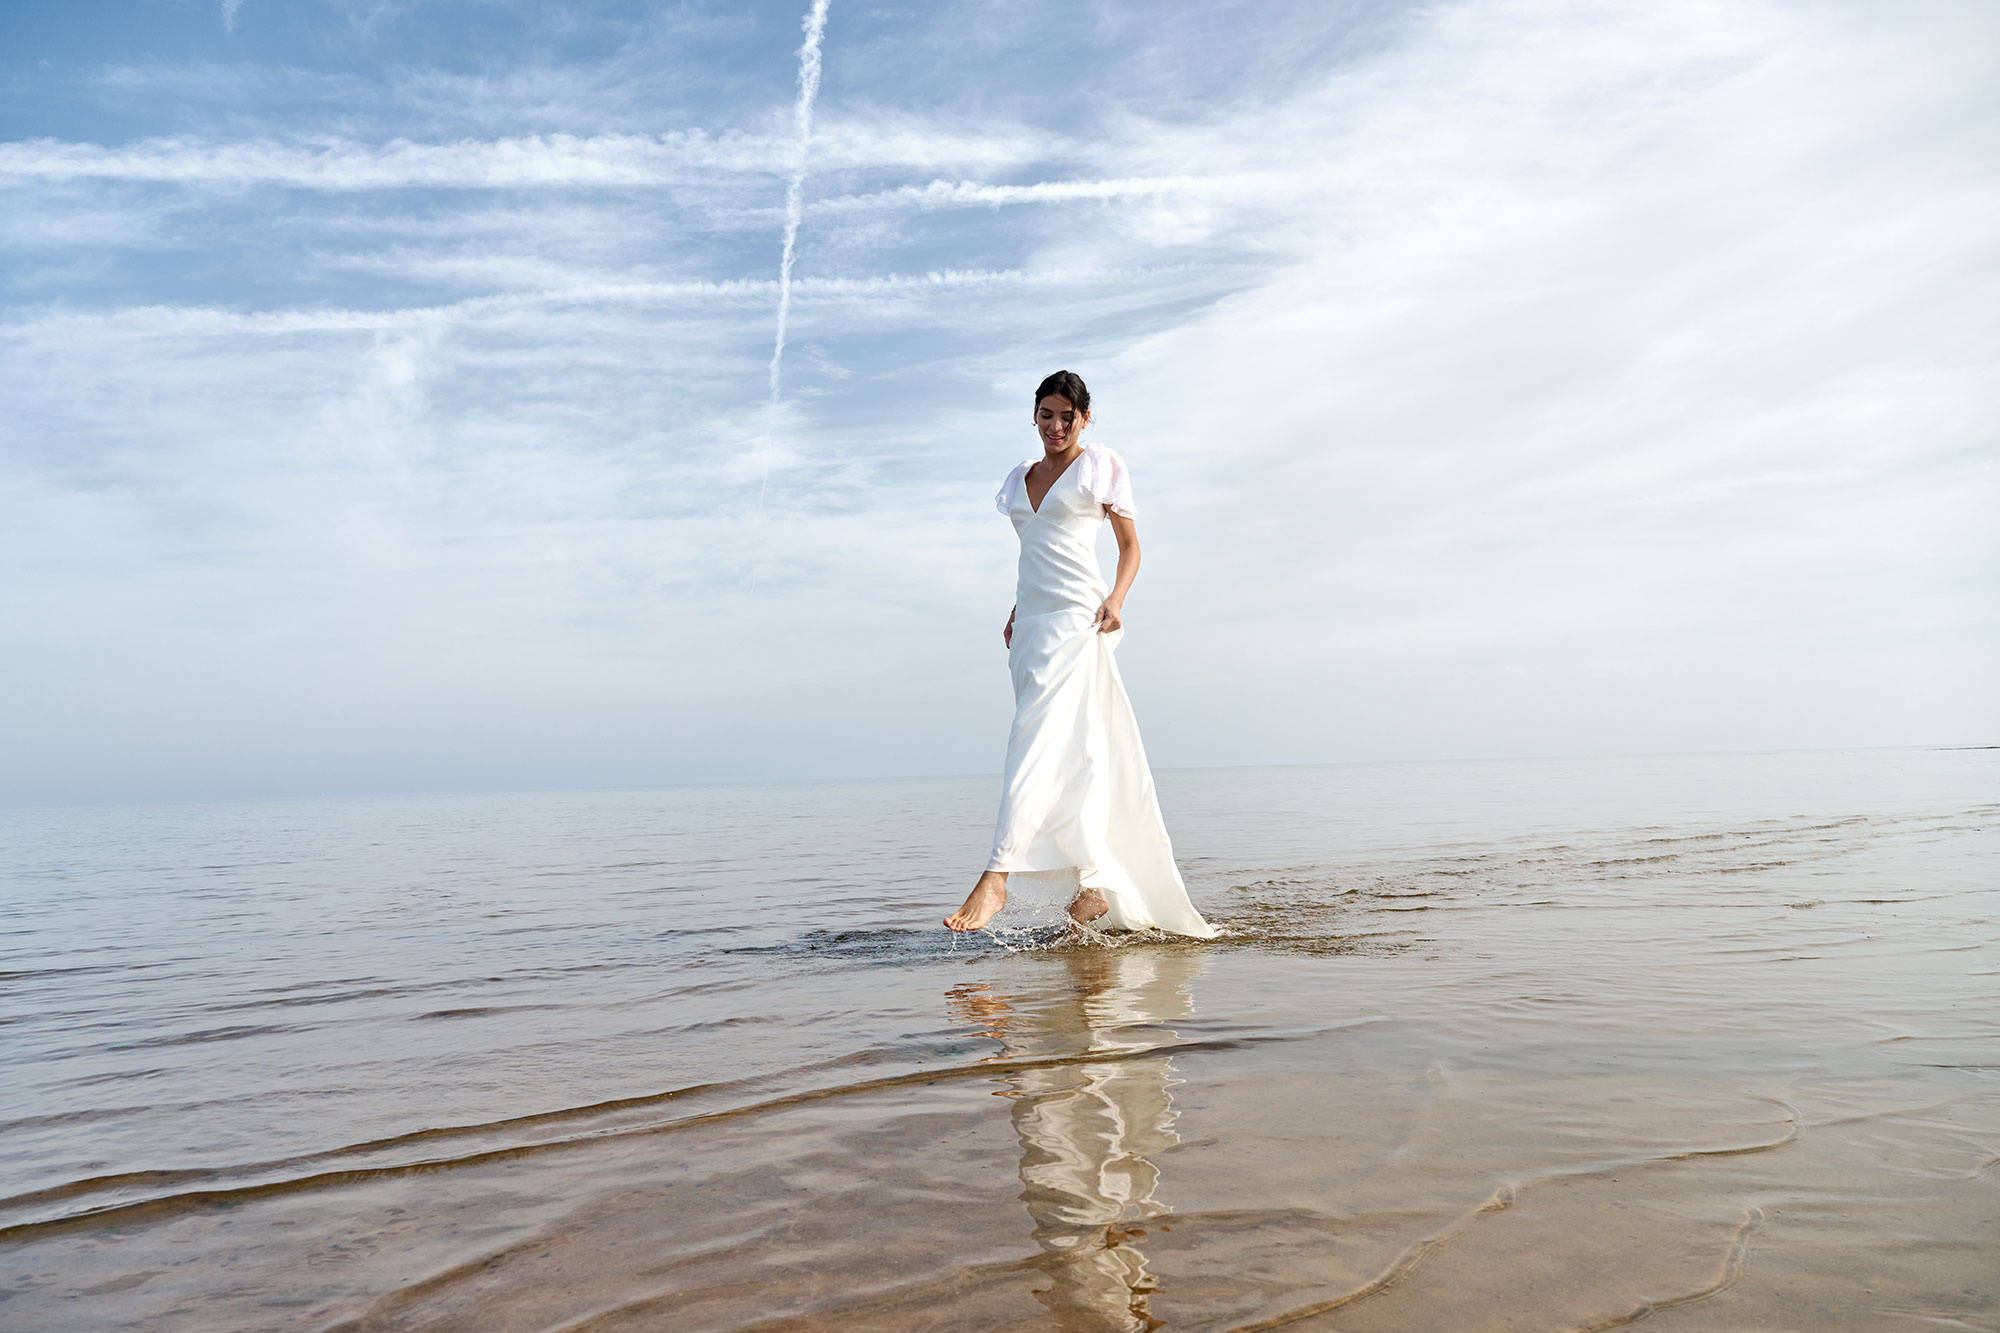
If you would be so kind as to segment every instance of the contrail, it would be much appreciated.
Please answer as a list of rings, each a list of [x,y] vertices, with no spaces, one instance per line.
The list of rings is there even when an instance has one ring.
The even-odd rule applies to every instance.
[[[775,340],[769,368],[770,405],[774,412],[779,394],[781,365],[786,341],[796,240],[803,212],[802,199],[814,104],[821,80],[821,46],[831,0],[815,0],[802,25],[806,38],[800,49],[799,92],[795,107],[796,161],[788,186],[780,270]]]

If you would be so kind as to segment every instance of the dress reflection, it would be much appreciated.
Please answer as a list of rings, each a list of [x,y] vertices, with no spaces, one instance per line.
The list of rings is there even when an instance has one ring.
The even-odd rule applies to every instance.
[[[951,991],[952,1011],[1003,1044],[996,1061],[1057,1061],[1009,1071],[1001,1077],[1021,1146],[1022,1193],[1051,1285],[1034,1293],[1065,1331],[1149,1330],[1161,1326],[1147,1308],[1157,1282],[1138,1243],[1172,1211],[1157,1195],[1160,1173],[1151,1156],[1179,1142],[1170,1088],[1176,1081],[1169,1056],[1139,1054],[1173,1038],[1161,1025],[1193,1014],[1190,984],[1206,961],[1198,950],[1131,947],[1077,949],[1062,956],[1068,987],[1031,995],[999,996],[982,984]]]

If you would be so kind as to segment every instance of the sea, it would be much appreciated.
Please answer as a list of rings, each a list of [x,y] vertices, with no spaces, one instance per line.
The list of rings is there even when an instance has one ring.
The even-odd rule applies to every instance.
[[[1918,749],[1211,769],[1158,773],[1160,800],[1193,901],[1223,932],[1215,941],[1066,930],[1060,902],[1021,894],[990,930],[957,938],[940,927],[985,862],[997,777],[0,810],[0,1329],[57,1330],[1035,1330],[2000,1329],[2000,748]]]

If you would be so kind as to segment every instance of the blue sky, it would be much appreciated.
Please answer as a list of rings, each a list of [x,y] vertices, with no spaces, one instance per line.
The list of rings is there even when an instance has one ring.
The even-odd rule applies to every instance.
[[[1121,655],[1156,764],[1175,765],[1995,741],[2000,728],[1995,365],[2000,365],[2000,13],[1978,0],[1861,4],[830,4],[809,140],[796,136],[804,4],[241,3],[9,6],[0,22],[0,686],[0,799],[65,800],[994,771],[1011,705],[997,635],[1011,596],[1012,536],[989,496],[1033,443],[1026,398],[1049,369],[1080,370],[1099,398],[1093,433],[1133,465],[1147,557]],[[768,395],[788,182],[804,172],[780,395]]]

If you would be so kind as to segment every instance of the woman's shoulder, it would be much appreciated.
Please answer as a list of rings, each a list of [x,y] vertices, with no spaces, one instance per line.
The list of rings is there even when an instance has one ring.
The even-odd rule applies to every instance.
[[[1088,445],[1079,464],[1088,466],[1080,480],[1084,491],[1119,514],[1129,517],[1134,516],[1130,471],[1121,455],[1107,445]]]
[[[1026,474],[1032,461],[1023,461],[1015,466],[1007,475],[995,497],[996,509],[1003,514],[1010,514],[1015,497],[1023,486]]]
[[[1103,479],[1104,484],[1129,484],[1130,467],[1120,452],[1107,445],[1086,445],[1085,458],[1079,461],[1087,463],[1090,476]]]

